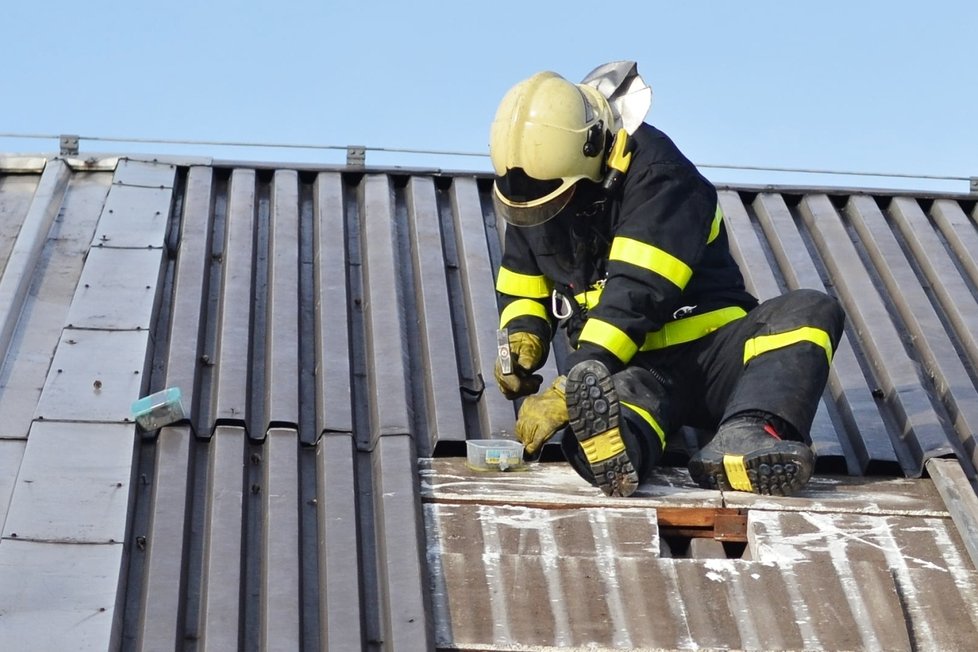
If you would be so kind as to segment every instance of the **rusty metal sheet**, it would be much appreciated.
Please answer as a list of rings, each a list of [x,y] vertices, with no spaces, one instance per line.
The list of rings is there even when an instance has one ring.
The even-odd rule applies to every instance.
[[[244,424],[249,398],[248,388],[251,327],[251,312],[253,300],[253,260],[255,209],[255,174],[253,170],[234,170],[231,178],[222,259],[222,271],[218,312],[217,337],[213,378],[213,408],[212,417],[217,423]]]
[[[371,411],[370,442],[383,435],[401,435],[411,432],[407,401],[406,372],[404,358],[405,341],[400,326],[400,309],[397,290],[399,269],[395,255],[393,208],[389,178],[384,175],[368,175],[363,182],[363,209],[361,237],[367,360],[369,391],[377,399]]]
[[[967,650],[974,646],[978,636],[978,577],[972,567],[951,572],[956,591],[948,588],[948,573],[941,569],[911,566],[897,582],[902,601],[909,604],[905,611],[910,637],[919,649],[948,650]],[[908,601],[902,597],[907,593],[908,587],[912,587],[912,600]]]
[[[0,531],[3,530],[11,498],[26,446],[26,440],[4,440],[0,439]]]
[[[273,428],[267,433],[262,459],[264,477],[261,489],[263,504],[262,538],[260,639],[264,649],[301,649],[300,616],[301,612],[300,595],[302,580],[296,539],[299,528],[300,499],[297,478],[299,440],[297,432],[289,428]]]
[[[217,426],[211,439],[203,538],[203,559],[199,639],[200,650],[238,649],[240,644],[241,594],[243,583],[242,557],[244,550],[243,526],[244,476],[244,456],[247,437],[244,428],[231,426]]]
[[[147,525],[144,531],[134,531],[133,536],[144,541],[144,571],[138,623],[137,648],[145,650],[175,649],[185,636],[181,629],[181,607],[186,591],[186,575],[183,570],[188,561],[187,534],[191,517],[188,496],[191,479],[191,462],[194,440],[190,427],[163,427],[155,443],[154,475],[148,480],[152,485],[149,502]]]
[[[135,434],[135,425],[119,424],[64,423],[39,423],[32,427],[15,486],[3,532],[3,537],[52,542],[75,543],[114,543],[124,541],[129,503]]]
[[[148,329],[152,322],[157,293],[162,279],[164,257],[162,249],[137,249],[93,248],[89,252],[66,318],[68,327],[116,330]]]
[[[957,596],[970,605],[969,612],[975,615],[975,572],[967,560],[949,518],[913,518],[901,516],[880,516],[802,513],[796,514],[751,512],[749,519],[751,544],[756,561],[783,564],[790,562],[797,570],[796,574],[803,582],[806,561],[829,562],[844,590],[841,597],[848,605],[866,648],[908,649],[907,631],[912,631],[914,643],[925,649],[943,649],[937,642],[942,638],[933,625],[945,608],[946,600],[935,596]],[[925,591],[916,581],[915,570],[939,571],[928,575],[929,584]],[[905,627],[894,627],[893,623],[905,621]],[[975,628],[973,615],[969,629]]]
[[[351,321],[347,283],[348,268],[343,187],[341,175],[334,173],[322,173],[317,176],[314,188],[314,252],[315,278],[314,289],[316,300],[317,413],[318,425],[316,436],[323,432],[352,433],[353,425],[351,394],[349,329]]]
[[[123,545],[86,545],[5,540],[0,547],[0,638],[7,650],[75,650],[81,652],[95,652],[119,648],[117,620],[121,615],[116,610]]]
[[[191,167],[188,172],[180,226],[180,243],[175,262],[173,299],[170,305],[171,317],[166,362],[166,387],[180,387],[186,396],[193,396],[199,383],[201,347],[207,282],[211,264],[213,181],[213,170],[208,167]]]
[[[891,437],[902,466],[909,475],[920,476],[924,458],[954,453],[917,374],[914,362],[907,353],[899,333],[844,227],[828,196],[806,196],[801,203],[800,212],[832,277],[849,319],[858,335],[861,346],[868,356],[883,394],[882,400],[886,409],[892,413],[898,429]]]
[[[169,220],[173,188],[151,188],[113,184],[106,198],[98,225],[91,244],[93,247],[102,246],[143,248],[150,247],[163,248]]]
[[[299,244],[298,177],[296,171],[278,170],[274,174],[271,202],[272,211],[269,222],[269,265],[266,331],[266,383],[265,401],[266,428],[273,426],[285,426],[298,427],[299,417]]]
[[[499,318],[494,287],[495,280],[487,249],[486,230],[481,201],[475,180],[471,178],[456,178],[452,186],[451,198],[455,221],[459,265],[465,293],[465,311],[470,339],[469,346],[474,368],[487,388],[479,402],[479,413],[485,438],[513,436],[514,416],[513,406],[494,386],[494,366],[497,353],[496,334]]]
[[[860,236],[914,343],[914,350],[933,381],[933,389],[948,411],[956,429],[963,438],[978,430],[978,398],[973,383],[930,300],[919,283],[915,272],[875,201],[865,196],[851,197],[847,207],[847,214]],[[921,226],[912,230],[908,222],[926,220],[915,204],[917,219],[912,216],[914,209],[900,199],[895,199],[896,208],[891,212],[916,258],[917,265],[933,273],[933,266],[926,263],[927,249],[932,256],[936,247],[941,247],[929,226],[926,233]],[[952,284],[951,271],[931,278],[931,290],[949,301],[947,284]],[[964,310],[970,294],[958,275],[959,306]],[[942,313],[961,327],[961,312]],[[978,460],[978,452],[972,452],[972,467]],[[978,309],[971,298],[972,313]],[[978,328],[978,316],[972,324]]]
[[[45,420],[123,422],[131,421],[131,404],[140,397],[148,351],[148,331],[105,331],[65,329],[58,344],[48,377],[36,408],[34,418]]]
[[[414,446],[410,435],[383,437],[378,441],[374,456],[373,482],[381,608],[384,640],[393,649],[432,649],[432,642],[426,624],[426,581],[420,561],[425,558],[422,546],[424,525],[418,505]]]
[[[358,515],[356,485],[356,450],[352,435],[339,435],[320,439],[316,446],[317,472],[317,512],[319,567],[319,593],[321,644],[325,650],[355,650],[364,647],[366,636],[363,628],[364,616],[362,610],[364,589],[360,572],[358,533]]]
[[[637,636],[639,630],[651,635],[653,627],[639,598],[639,583],[649,583],[648,565],[659,549],[655,512],[651,509],[586,508],[571,510],[552,510],[521,506],[441,504],[425,506],[428,554],[437,645],[447,646],[481,646],[505,648],[514,644],[552,646],[582,645],[589,641],[626,647],[649,643]],[[470,554],[473,544],[482,554]]]
[[[438,207],[433,180],[425,178],[413,178],[409,184],[407,195],[409,224],[412,231],[411,249],[416,298],[418,309],[417,319],[421,339],[420,366],[424,375],[424,396],[431,451],[441,440],[465,440],[465,429],[457,373],[449,373],[457,367],[455,338],[446,277],[441,228],[439,222]]]
[[[130,186],[139,186],[153,188],[173,188],[176,174],[176,166],[151,160],[139,160],[128,158],[121,158],[118,162],[115,171],[113,183]]]

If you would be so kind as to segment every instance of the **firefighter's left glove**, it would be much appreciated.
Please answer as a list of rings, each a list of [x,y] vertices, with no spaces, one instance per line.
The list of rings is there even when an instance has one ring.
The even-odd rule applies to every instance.
[[[556,432],[568,426],[568,412],[565,400],[565,376],[559,376],[550,387],[538,395],[527,397],[520,408],[515,430],[517,437],[525,446],[525,450],[528,455],[534,455]]]
[[[501,391],[507,399],[514,400],[537,392],[543,380],[542,376],[533,373],[541,366],[544,359],[544,343],[537,335],[527,332],[514,332],[509,334],[509,343],[512,366],[512,373],[503,375],[500,361],[497,357],[494,372],[496,381]]]

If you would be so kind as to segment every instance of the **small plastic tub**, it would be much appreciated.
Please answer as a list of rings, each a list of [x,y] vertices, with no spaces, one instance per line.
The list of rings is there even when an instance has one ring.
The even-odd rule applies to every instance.
[[[185,412],[183,408],[181,390],[177,387],[171,387],[142,398],[132,403],[131,410],[137,424],[148,432],[179,421],[185,418]]]
[[[470,469],[481,471],[504,471],[510,469],[515,469],[523,466],[523,459],[524,445],[519,441],[504,439],[490,439],[486,440],[467,440],[467,463]]]

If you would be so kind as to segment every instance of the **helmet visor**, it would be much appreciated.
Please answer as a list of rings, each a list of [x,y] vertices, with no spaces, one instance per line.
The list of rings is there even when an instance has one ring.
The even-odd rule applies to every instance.
[[[520,227],[536,226],[545,223],[553,218],[566,208],[574,195],[575,185],[571,185],[548,201],[536,205],[513,203],[507,202],[500,194],[497,187],[493,193],[493,201],[495,209],[507,223]]]
[[[521,168],[509,168],[504,175],[495,177],[493,197],[495,209],[507,222],[516,226],[533,226],[541,224],[551,219],[567,206],[573,196],[575,184],[566,179],[561,178],[541,180],[531,177]]]

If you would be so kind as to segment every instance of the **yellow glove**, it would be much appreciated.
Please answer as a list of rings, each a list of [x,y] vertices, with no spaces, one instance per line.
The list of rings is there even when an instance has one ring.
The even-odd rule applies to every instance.
[[[544,355],[544,344],[538,336],[528,332],[514,332],[509,335],[509,343],[513,370],[512,374],[503,374],[500,361],[497,357],[494,373],[495,378],[500,389],[506,398],[510,400],[536,393],[539,389],[543,379],[540,375],[533,374],[541,365]]]
[[[568,425],[568,412],[565,400],[565,376],[559,376],[549,388],[541,394],[527,397],[520,408],[515,430],[517,438],[524,444],[526,453],[532,455],[558,431]]]

